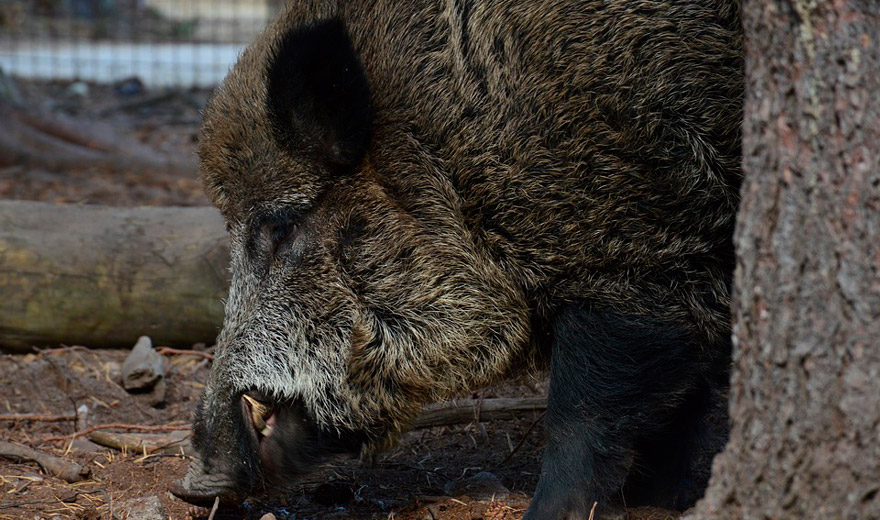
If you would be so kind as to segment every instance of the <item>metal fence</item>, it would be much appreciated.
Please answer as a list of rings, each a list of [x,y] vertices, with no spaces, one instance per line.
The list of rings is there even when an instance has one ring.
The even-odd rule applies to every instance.
[[[214,85],[222,78],[241,50],[259,31],[269,18],[279,10],[284,0],[0,0],[0,67],[5,73],[22,78],[76,80],[110,83],[133,77],[152,87],[176,86],[185,87]]]

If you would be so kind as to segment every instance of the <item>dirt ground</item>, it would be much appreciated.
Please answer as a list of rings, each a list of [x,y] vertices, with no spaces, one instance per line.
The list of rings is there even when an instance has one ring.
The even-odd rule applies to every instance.
[[[215,519],[259,519],[267,512],[282,520],[326,518],[383,519],[467,519],[506,520],[522,517],[538,478],[543,437],[540,413],[534,412],[516,420],[482,421],[416,430],[405,435],[400,444],[369,465],[353,460],[337,461],[269,496],[252,498],[239,506],[221,504]],[[29,446],[79,464],[88,472],[88,477],[74,484],[50,475],[34,463],[0,458],[0,519],[206,519],[210,511],[192,508],[167,492],[171,483],[184,474],[188,458],[173,446],[158,453],[119,450],[95,444],[83,437],[69,438],[78,429],[74,419],[62,421],[0,421],[0,440]],[[0,414],[73,414],[83,405],[88,407],[87,426],[119,424],[165,428],[183,435],[210,369],[209,359],[177,353],[164,357],[166,388],[165,402],[154,406],[152,394],[129,394],[120,384],[120,367],[128,351],[89,350],[87,346],[41,345],[33,354],[0,356]],[[120,93],[118,86],[17,83],[23,105],[85,125],[94,125],[182,164],[195,164],[194,152],[198,137],[199,111],[210,93],[203,91]],[[115,205],[207,205],[195,169],[135,169],[82,166],[58,168],[50,161],[0,166],[0,198]],[[546,383],[525,377],[496,388],[483,389],[475,398],[543,396]],[[637,520],[678,518],[674,512],[638,508],[625,511],[622,517]],[[480,472],[490,472],[488,492],[466,487]],[[137,512],[142,503],[153,503],[149,512]],[[105,431],[140,432],[136,428]]]
[[[537,481],[542,433],[540,427],[529,428],[541,417],[537,414],[514,421],[499,421],[423,429],[408,433],[399,446],[384,454],[371,468],[354,460],[339,461],[294,484],[280,497],[255,499],[238,508],[220,507],[220,518],[257,518],[270,510],[279,518],[432,518],[518,518],[528,503],[527,494]],[[166,518],[206,517],[207,510],[194,511],[168,493],[169,485],[185,471],[186,457],[170,454],[122,453],[82,439],[45,440],[74,433],[74,421],[60,422],[29,421],[4,424],[0,439],[34,447],[79,463],[90,471],[89,479],[71,484],[40,471],[34,463],[17,463],[0,458],[1,497],[0,518],[73,518],[80,519],[109,518],[111,504],[122,519],[128,499],[157,496]],[[88,426],[111,424],[186,426],[211,365],[194,356],[175,355],[165,358],[167,389],[165,404],[159,408],[150,405],[151,394],[128,394],[119,383],[120,367],[128,351],[60,347],[36,354],[4,356],[0,369],[0,405],[5,413],[72,414],[82,405],[88,406]],[[490,471],[513,493],[496,504],[496,516],[485,516],[490,502],[448,496],[443,488],[482,471]],[[540,394],[543,384],[527,381],[484,392],[484,397]],[[520,445],[515,454],[506,460],[513,449]]]

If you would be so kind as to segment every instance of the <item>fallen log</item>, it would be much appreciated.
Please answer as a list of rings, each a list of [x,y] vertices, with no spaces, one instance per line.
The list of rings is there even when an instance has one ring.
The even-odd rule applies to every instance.
[[[0,414],[0,421],[21,422],[27,421],[50,422],[74,421],[78,417],[74,414],[44,414],[22,413],[14,413],[12,414]]]
[[[519,398],[462,399],[430,404],[424,407],[412,424],[412,430],[441,426],[507,419],[516,419],[542,412],[546,409],[546,397]],[[109,424],[84,429],[67,436],[44,438],[43,443],[86,436],[93,442],[107,447],[139,453],[163,453],[192,455],[189,427],[173,426],[152,426]],[[135,429],[164,432],[160,433],[118,433],[103,431],[112,428]]]
[[[160,153],[129,136],[121,135],[118,129],[105,122],[72,118],[61,114],[49,114],[38,110],[28,109],[3,100],[0,94],[0,120],[4,121],[4,131],[0,133],[0,167],[18,165],[36,166],[55,171],[64,171],[94,168],[111,171],[148,172],[172,172],[183,175],[192,175],[198,171],[197,163],[193,155],[170,156]]]
[[[89,473],[88,469],[76,463],[62,459],[53,455],[27,447],[3,441],[0,441],[0,457],[9,458],[15,460],[33,461],[38,463],[47,473],[57,476],[71,483],[78,482],[88,477]]]
[[[213,343],[222,322],[222,301],[228,288],[228,250],[223,221],[214,208],[152,207],[129,208],[77,205],[61,205],[24,201],[0,201],[0,308],[0,348],[13,351],[29,351],[35,346],[77,344],[93,347],[132,347],[140,335],[148,335],[158,344],[170,346],[189,346],[196,342]]]
[[[478,400],[474,399],[461,399],[426,405],[421,412],[412,423],[412,429],[426,428],[437,426],[504,419],[515,419],[536,412],[543,412],[546,408],[546,397],[531,397],[529,398],[495,398]]]
[[[87,438],[97,444],[119,450],[134,453],[152,454],[156,453],[192,455],[193,451],[189,439],[190,431],[179,431],[161,434],[151,433],[117,433],[98,430],[88,434]]]

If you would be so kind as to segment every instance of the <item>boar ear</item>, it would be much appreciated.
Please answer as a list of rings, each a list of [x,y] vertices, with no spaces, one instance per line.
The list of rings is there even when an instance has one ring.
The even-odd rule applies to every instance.
[[[369,143],[371,117],[369,89],[365,74],[343,23],[336,18],[289,30],[281,39],[277,52],[269,62],[267,73],[267,97],[268,111],[276,136],[283,148],[315,158],[334,170],[349,169],[361,161]]]

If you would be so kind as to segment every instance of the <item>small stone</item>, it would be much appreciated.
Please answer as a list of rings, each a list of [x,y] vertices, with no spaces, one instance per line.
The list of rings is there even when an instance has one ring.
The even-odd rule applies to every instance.
[[[152,496],[128,499],[119,501],[115,504],[115,508],[123,513],[119,517],[129,520],[165,520],[164,511],[158,496]]]
[[[114,91],[121,96],[128,97],[142,94],[145,90],[143,82],[137,77],[130,77],[114,83]]]
[[[67,92],[72,95],[78,97],[86,97],[89,93],[89,87],[87,83],[79,81],[70,84],[67,88]]]
[[[164,376],[164,371],[162,357],[153,349],[151,339],[147,336],[141,336],[124,362],[121,371],[123,387],[128,391],[143,392],[151,390]]]
[[[466,495],[473,499],[478,500],[504,499],[510,495],[510,491],[501,483],[497,476],[492,473],[484,471],[473,475],[468,478],[447,483],[444,487],[444,493],[450,496],[459,496]]]
[[[166,381],[163,377],[157,383],[150,392],[148,401],[151,407],[162,408],[165,403],[166,392],[167,388]]]
[[[276,520],[276,516],[274,514],[270,513],[267,513],[260,517],[260,520]]]

